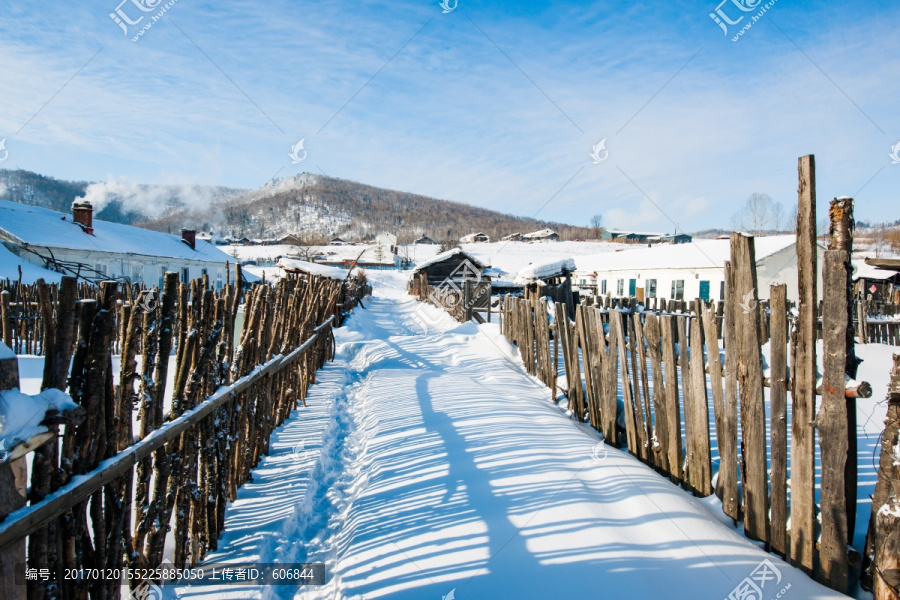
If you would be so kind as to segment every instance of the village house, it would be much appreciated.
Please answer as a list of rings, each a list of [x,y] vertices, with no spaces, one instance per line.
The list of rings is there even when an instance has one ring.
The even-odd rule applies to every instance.
[[[426,236],[423,236],[415,240],[414,244],[420,245],[438,245],[438,243],[432,239]]]
[[[600,235],[600,241],[609,241],[621,243],[646,244],[660,243],[679,244],[690,243],[693,237],[685,233],[676,234],[645,232],[640,232],[624,230],[613,230],[609,229],[603,231]]]
[[[524,236],[520,233],[516,232],[508,235],[501,238],[501,241],[505,242],[516,241],[521,241]]]
[[[668,300],[724,300],[724,265],[730,258],[730,240],[701,240],[693,243],[628,249],[588,256],[575,257],[574,283],[581,288],[602,296],[633,297],[641,301],[651,298],[662,298]],[[770,285],[787,284],[787,299],[798,300],[796,237],[792,235],[758,237],[754,239],[758,282],[758,295],[760,299],[768,299]],[[819,285],[821,290],[821,265],[824,259],[824,247],[818,247]]]
[[[490,237],[482,232],[475,232],[467,235],[458,240],[462,243],[486,243],[490,242]]]
[[[545,229],[525,234],[521,236],[524,241],[559,241],[559,235],[551,229],[547,228]]]
[[[93,282],[109,279],[142,283],[148,286],[161,286],[166,271],[178,272],[184,282],[207,274],[215,288],[223,288],[228,262],[234,259],[209,242],[197,239],[195,230],[184,230],[180,238],[174,235],[93,219],[93,207],[86,201],[76,200],[71,215],[47,209],[6,201],[0,201],[0,241],[9,251],[20,259],[51,271]]]

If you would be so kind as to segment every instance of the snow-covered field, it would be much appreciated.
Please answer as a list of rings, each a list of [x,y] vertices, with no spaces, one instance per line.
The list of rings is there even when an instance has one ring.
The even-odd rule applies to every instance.
[[[516,350],[501,337],[497,325],[453,324],[446,315],[403,294],[404,274],[372,272],[377,293],[337,331],[337,357],[321,371],[306,403],[273,437],[270,456],[265,458],[226,515],[227,529],[217,551],[206,562],[326,562],[331,580],[322,587],[166,586],[166,594],[183,598],[570,598],[725,598],[740,585],[763,583],[764,598],[842,598],[758,547],[723,522],[714,504],[692,497],[625,453],[602,444],[599,434],[572,421],[556,404],[549,390],[525,373]],[[422,335],[422,323],[438,323]],[[420,310],[429,311],[426,319],[417,318]]]

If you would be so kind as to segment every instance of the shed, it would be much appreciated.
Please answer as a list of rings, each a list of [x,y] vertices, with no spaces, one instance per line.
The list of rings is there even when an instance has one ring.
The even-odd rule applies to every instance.
[[[484,272],[486,267],[481,261],[459,248],[455,248],[446,252],[439,254],[417,266],[413,271],[413,276],[425,272],[429,286],[457,285],[461,282],[469,280],[478,282],[489,278]]]
[[[490,237],[486,234],[482,232],[475,232],[467,235],[463,237],[458,240],[462,243],[485,243],[490,242]]]
[[[559,241],[559,235],[551,229],[546,228],[541,230],[525,234],[521,237],[526,241]]]
[[[414,244],[437,245],[439,244],[432,239],[426,236],[423,236],[415,240]]]

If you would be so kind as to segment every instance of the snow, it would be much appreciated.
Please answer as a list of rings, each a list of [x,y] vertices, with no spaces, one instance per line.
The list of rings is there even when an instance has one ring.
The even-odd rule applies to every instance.
[[[420,263],[413,270],[414,274],[430,266],[441,262],[451,257],[464,254],[476,266],[483,269],[486,266],[482,262],[462,249],[463,248],[452,248],[452,249],[436,255],[431,258]]]
[[[281,258],[278,263],[278,266],[285,271],[299,271],[311,275],[315,275],[341,281],[347,278],[348,272],[344,269],[298,260],[285,258]]]
[[[47,411],[51,410],[62,411],[66,409],[76,408],[75,404],[67,394],[55,388],[49,388],[35,395],[30,395],[23,393],[18,389],[0,391],[0,449],[10,450],[20,443],[27,441],[37,435],[49,430],[40,424],[44,419]]]
[[[27,244],[31,246],[152,256],[221,263],[227,262],[231,258],[215,246],[205,241],[197,240],[195,250],[183,242],[180,237],[155,231],[94,219],[92,235],[85,233],[78,224],[73,223],[72,216],[57,211],[6,201],[0,201],[0,230],[5,231],[21,244]]]
[[[402,291],[407,277],[402,272],[370,273],[376,293],[336,331],[336,357],[319,372],[306,402],[273,436],[269,452],[226,513],[226,530],[219,546],[204,562],[325,562],[330,580],[322,587],[166,586],[166,596],[184,598],[438,598],[453,595],[459,598],[573,598],[602,596],[616,598],[725,598],[767,560],[779,577],[764,588],[766,598],[788,587],[795,598],[842,598],[724,525],[714,502],[694,498],[624,452],[604,445],[598,433],[571,420],[556,406],[552,392],[526,373],[516,350],[501,336],[497,325],[457,324],[436,308],[416,302]]]
[[[522,269],[515,278],[515,283],[522,284],[537,280],[558,276],[566,272],[573,272],[575,269],[575,260],[572,258],[568,258],[538,263],[534,263]]]
[[[626,270],[657,269],[723,268],[726,261],[730,260],[730,240],[699,240],[685,244],[655,244],[651,247],[634,244],[617,244],[620,251],[613,255],[606,253],[594,256],[576,257],[577,270],[581,272],[616,269]],[[756,237],[754,239],[756,261],[777,253],[795,244],[797,239],[792,235]]]
[[[19,269],[21,268],[22,283],[30,285],[39,279],[43,279],[48,283],[57,283],[61,281],[62,275],[54,271],[40,267],[17,256],[0,242],[0,279],[7,279],[11,281],[18,281],[19,277]]]

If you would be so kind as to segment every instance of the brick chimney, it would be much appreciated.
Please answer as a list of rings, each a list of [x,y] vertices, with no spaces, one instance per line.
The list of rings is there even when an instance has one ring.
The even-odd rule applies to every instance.
[[[182,229],[182,241],[193,249],[195,249],[196,241],[196,231],[192,229]]]
[[[85,233],[89,234],[93,234],[92,220],[93,210],[91,203],[86,200],[77,200],[72,204],[73,221],[81,226]]]

